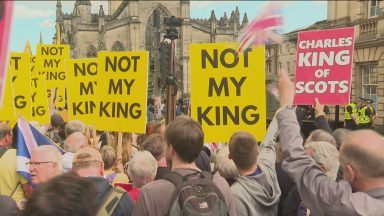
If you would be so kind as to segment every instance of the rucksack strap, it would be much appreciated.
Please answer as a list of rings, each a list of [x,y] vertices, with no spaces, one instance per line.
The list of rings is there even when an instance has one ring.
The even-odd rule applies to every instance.
[[[111,173],[110,175],[106,176],[106,180],[111,184],[112,184],[114,180],[117,175],[117,173],[115,172]]]
[[[103,204],[102,205],[96,215],[99,216],[107,216],[112,215],[117,206],[120,201],[122,197],[125,192],[112,188],[109,193],[104,200]]]
[[[20,184],[20,182],[18,182],[16,186],[12,192],[9,196],[9,197],[13,198],[12,197],[16,191]]]

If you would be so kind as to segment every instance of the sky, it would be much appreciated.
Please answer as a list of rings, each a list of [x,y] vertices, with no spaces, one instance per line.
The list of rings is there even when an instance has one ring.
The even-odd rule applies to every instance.
[[[36,45],[39,41],[41,32],[44,44],[51,44],[55,31],[55,23],[56,1],[50,0],[44,0],[42,1],[15,1],[14,17],[12,26],[10,50],[12,51],[19,52],[23,51],[26,41],[29,40],[34,53]],[[285,25],[284,32],[288,32],[301,27],[306,26],[327,18],[327,1],[283,1],[283,14]],[[195,1],[191,0],[191,10],[190,12],[191,18],[209,18],[212,10],[215,10],[216,17],[219,19],[226,12],[229,19],[232,10],[235,10],[237,5],[239,8],[241,20],[246,12],[249,20],[252,20],[267,2],[265,1]],[[108,12],[108,1],[92,1],[92,12],[97,13],[101,4],[106,12]],[[66,0],[62,0],[63,12],[71,13],[73,9],[74,1]]]

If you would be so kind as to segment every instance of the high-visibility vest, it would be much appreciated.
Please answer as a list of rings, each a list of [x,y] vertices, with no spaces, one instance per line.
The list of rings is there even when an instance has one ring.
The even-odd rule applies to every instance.
[[[365,113],[366,109],[368,109],[368,107],[366,106],[363,107],[358,109],[359,116],[358,121],[359,126],[361,124],[365,124],[370,123],[370,120],[369,115],[368,117]]]
[[[347,111],[347,107],[351,107],[352,109],[352,114],[356,119],[357,110],[356,105],[355,103],[351,103],[347,105],[344,109],[344,119],[347,120],[351,120],[352,118],[351,114]]]
[[[373,116],[375,112],[375,109],[373,107],[369,106],[368,106],[372,113]]]

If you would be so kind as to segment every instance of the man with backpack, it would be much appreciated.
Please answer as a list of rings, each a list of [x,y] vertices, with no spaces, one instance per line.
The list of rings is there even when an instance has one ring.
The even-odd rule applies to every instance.
[[[112,187],[107,180],[103,178],[104,174],[104,166],[103,162],[102,157],[99,151],[93,148],[89,147],[84,147],[77,151],[73,158],[72,172],[73,171],[79,175],[79,176],[88,178],[90,180],[95,184],[97,192],[96,193],[96,202],[99,209],[97,215],[101,215],[105,216],[109,215],[118,216],[124,216],[131,215],[134,206],[134,202],[126,192],[122,190]]]
[[[236,211],[238,216],[245,215],[276,215],[278,210],[278,206],[281,193],[277,178],[275,169],[276,155],[275,147],[276,143],[276,138],[278,134],[278,127],[276,118],[275,117],[269,126],[264,139],[259,148],[255,138],[249,133],[240,131],[233,134],[229,142],[229,156],[234,162],[239,172],[240,176],[237,180],[231,187],[231,191],[233,195],[233,200],[235,204]]]
[[[172,171],[162,179],[147,184],[142,188],[135,207],[134,214],[139,216],[160,215],[236,215],[229,186],[225,179],[217,175],[212,176],[210,173],[198,169],[194,162],[199,155],[203,147],[204,134],[200,125],[195,121],[187,117],[179,117],[167,125],[165,133],[166,144],[165,151],[166,160],[172,165]]]

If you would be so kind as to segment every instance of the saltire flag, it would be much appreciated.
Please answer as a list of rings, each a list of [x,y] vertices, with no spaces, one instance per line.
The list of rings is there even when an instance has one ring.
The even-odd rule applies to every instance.
[[[28,163],[31,157],[31,151],[35,148],[42,145],[52,145],[56,147],[62,153],[64,153],[62,149],[61,149],[51,140],[38,131],[38,130],[21,117],[19,117],[17,124],[18,129],[17,134],[17,160],[16,171],[31,183],[31,178],[30,173],[28,167],[26,163]]]
[[[257,45],[272,43],[282,43],[283,39],[280,34],[279,30],[282,30],[283,24],[283,20],[281,8],[281,3],[277,2],[270,2],[262,9],[260,14],[253,20],[242,30],[238,39],[239,44],[238,51],[244,51],[252,45],[258,46]]]

